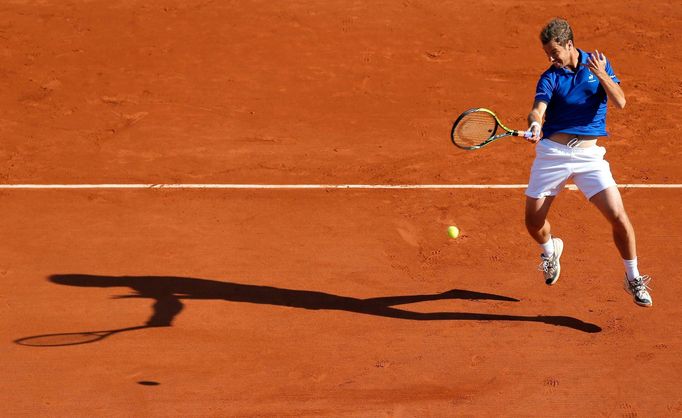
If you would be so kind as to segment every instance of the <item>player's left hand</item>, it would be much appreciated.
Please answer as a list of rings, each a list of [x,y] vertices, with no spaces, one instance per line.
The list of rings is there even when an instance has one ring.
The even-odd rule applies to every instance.
[[[599,78],[604,77],[608,77],[606,70],[606,59],[605,55],[597,50],[595,52],[589,55],[587,59],[587,66],[593,74]]]

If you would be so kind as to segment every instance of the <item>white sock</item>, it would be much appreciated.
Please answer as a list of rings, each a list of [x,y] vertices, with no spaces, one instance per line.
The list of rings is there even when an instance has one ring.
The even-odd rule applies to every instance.
[[[550,235],[550,239],[545,243],[540,245],[542,249],[543,253],[546,257],[551,257],[554,253],[554,245]]]
[[[635,258],[631,260],[627,260],[623,259],[623,262],[625,267],[628,280],[632,280],[640,276],[638,269],[637,262],[637,257],[635,257]]]

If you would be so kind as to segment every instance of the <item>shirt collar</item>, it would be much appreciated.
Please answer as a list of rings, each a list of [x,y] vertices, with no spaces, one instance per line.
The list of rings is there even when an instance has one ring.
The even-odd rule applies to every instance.
[[[587,64],[588,60],[589,54],[584,51],[577,49],[579,53],[578,64]]]

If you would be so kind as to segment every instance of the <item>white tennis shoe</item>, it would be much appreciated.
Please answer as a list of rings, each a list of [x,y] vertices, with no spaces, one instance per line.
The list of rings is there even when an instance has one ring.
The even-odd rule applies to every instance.
[[[539,266],[538,269],[543,272],[546,285],[554,285],[560,276],[560,260],[563,250],[563,241],[559,238],[551,238],[554,246],[554,252],[552,256],[548,257],[543,254],[540,255],[542,261]]]
[[[650,295],[648,291],[649,289],[648,285],[651,280],[650,276],[645,275],[641,275],[631,281],[632,280],[628,280],[626,273],[624,283],[624,288],[629,294],[633,296],[635,303],[640,306],[647,307],[651,307],[653,303]]]

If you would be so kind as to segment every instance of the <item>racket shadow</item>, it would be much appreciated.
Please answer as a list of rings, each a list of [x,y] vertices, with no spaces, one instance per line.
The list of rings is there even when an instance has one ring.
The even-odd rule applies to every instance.
[[[144,325],[107,331],[76,333],[90,336],[83,342],[71,343],[44,344],[40,346],[62,346],[97,342],[113,334],[154,327],[169,327],[184,307],[182,300],[219,300],[291,307],[312,310],[336,310],[406,320],[429,321],[506,321],[539,323],[568,328],[588,333],[601,332],[600,326],[566,316],[536,316],[459,312],[418,312],[396,307],[413,303],[442,300],[487,300],[509,302],[519,302],[519,300],[508,296],[457,289],[435,294],[404,295],[363,299],[309,290],[299,290],[186,277],[162,276],[103,276],[79,274],[50,275],[49,280],[56,284],[81,287],[129,288],[133,293],[113,298],[145,298],[153,301],[152,313]],[[13,341],[18,344],[37,346],[36,342],[49,340],[48,336],[61,336],[69,334],[47,334],[38,336],[24,337]]]
[[[146,325],[144,326],[135,326],[111,330],[101,331],[91,331],[47,334],[38,335],[20,338],[14,341],[16,344],[34,347],[53,347],[79,345],[92,343],[100,341],[112,335],[124,332],[148,328],[150,327]]]

